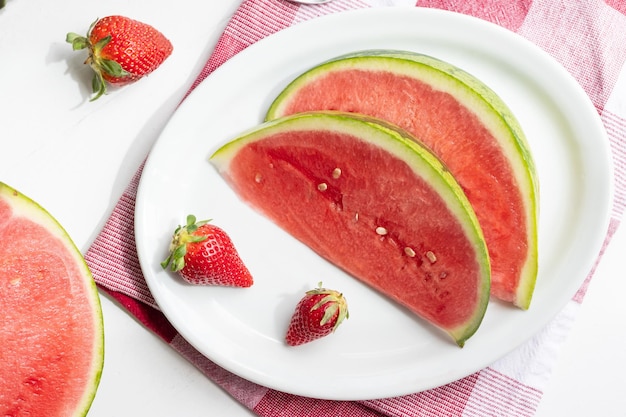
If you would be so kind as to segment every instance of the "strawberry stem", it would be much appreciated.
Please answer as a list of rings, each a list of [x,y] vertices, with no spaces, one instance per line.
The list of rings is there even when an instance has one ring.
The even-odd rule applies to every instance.
[[[94,94],[90,101],[96,100],[106,93],[106,84],[103,72],[110,76],[118,78],[125,77],[131,75],[117,62],[110,59],[101,58],[101,51],[112,39],[111,35],[105,37],[99,40],[94,45],[90,42],[89,37],[93,28],[99,19],[97,19],[91,24],[86,37],[72,32],[66,34],[66,42],[72,44],[73,50],[89,49],[89,55],[85,62],[93,69],[95,73],[92,82],[92,90]]]
[[[196,221],[196,217],[193,215],[187,215],[185,226],[179,225],[174,232],[170,245],[168,257],[160,264],[164,270],[171,264],[171,271],[177,272],[184,268],[185,264],[185,256],[187,252],[187,245],[191,243],[196,243],[207,239],[208,236],[202,235],[194,235],[200,226],[201,226],[211,221],[210,220]]]
[[[306,292],[310,295],[319,294],[324,294],[325,296],[314,305],[310,311],[320,308],[326,304],[330,305],[325,309],[324,314],[320,322],[322,326],[330,321],[338,311],[337,321],[333,327],[333,331],[335,331],[344,319],[348,319],[349,317],[347,302],[343,294],[335,290],[324,288],[323,289],[322,282],[318,282],[318,288]]]

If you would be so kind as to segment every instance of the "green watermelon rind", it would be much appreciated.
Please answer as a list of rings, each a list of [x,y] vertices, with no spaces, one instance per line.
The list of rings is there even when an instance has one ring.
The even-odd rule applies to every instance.
[[[288,104],[288,97],[302,85],[331,69],[339,67],[368,66],[373,69],[386,70],[413,77],[416,73],[428,73],[431,85],[456,97],[481,120],[493,134],[511,165],[516,179],[526,203],[525,212],[527,220],[528,252],[517,288],[515,304],[524,310],[529,308],[534,290],[538,269],[538,234],[537,230],[538,216],[539,183],[535,165],[527,140],[519,122],[510,109],[497,93],[479,79],[467,72],[451,64],[428,55],[402,50],[380,50],[358,51],[340,56],[320,64],[304,72],[289,83],[273,101],[264,117],[266,121],[281,117],[283,113],[282,108]]]
[[[474,110],[476,115],[483,120],[493,133],[496,140],[507,136],[509,140],[500,144],[507,158],[512,164],[517,181],[524,195],[530,197],[526,201],[529,205],[526,209],[526,214],[529,221],[527,228],[529,239],[529,256],[518,285],[516,304],[526,310],[530,304],[534,290],[538,267],[537,227],[538,213],[539,184],[534,161],[527,139],[519,122],[509,107],[498,94],[480,80],[469,73],[453,65],[427,55],[404,51],[380,51],[376,52],[369,51],[368,54],[400,59],[407,59],[433,68],[463,84],[481,98],[479,102],[467,103],[466,107]],[[474,105],[485,106],[494,110],[482,112]],[[497,116],[490,121],[484,119],[486,115]],[[494,133],[503,131],[503,135]]]
[[[86,416],[93,402],[101,379],[104,363],[104,327],[102,311],[97,287],[90,270],[81,253],[65,229],[48,211],[36,202],[5,183],[0,182],[0,198],[9,204],[15,216],[27,218],[43,227],[54,236],[60,240],[72,255],[83,276],[86,289],[90,295],[88,299],[94,312],[94,324],[95,334],[94,351],[91,355],[93,359],[91,369],[92,373],[89,378],[91,384],[86,387],[82,398],[75,410],[74,416]]]
[[[477,252],[477,260],[481,281],[478,286],[478,294],[475,310],[471,317],[462,324],[453,328],[444,329],[460,347],[476,332],[482,321],[488,305],[490,289],[490,268],[488,252],[477,218],[463,191],[454,178],[437,156],[421,145],[409,134],[401,129],[386,122],[371,117],[340,112],[326,111],[316,111],[298,114],[268,121],[243,133],[214,152],[210,160],[222,175],[227,176],[230,162],[240,149],[251,143],[262,139],[268,135],[293,130],[331,130],[351,134],[364,133],[358,137],[367,137],[372,142],[409,164],[418,175],[426,179],[438,192],[464,229],[464,232]]]

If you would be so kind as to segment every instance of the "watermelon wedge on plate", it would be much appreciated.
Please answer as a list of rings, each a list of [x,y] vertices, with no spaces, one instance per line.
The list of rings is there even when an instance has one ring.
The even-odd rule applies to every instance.
[[[495,92],[479,79],[451,64],[429,56],[405,51],[368,50],[342,56],[314,67],[294,79],[277,97],[267,113],[266,120],[305,111],[336,110],[366,114],[395,124],[411,133],[427,146],[446,164],[465,192],[475,211],[486,239],[492,266],[492,295],[524,309],[529,308],[536,281],[538,264],[537,255],[538,181],[532,156],[521,127],[511,111]]]
[[[486,246],[475,215],[462,190],[447,170],[433,154],[403,131],[373,118],[333,112],[312,112],[294,115],[263,124],[224,145],[213,154],[211,161],[240,197],[320,255],[450,335],[460,347],[475,333],[481,322],[489,302],[490,270]]]

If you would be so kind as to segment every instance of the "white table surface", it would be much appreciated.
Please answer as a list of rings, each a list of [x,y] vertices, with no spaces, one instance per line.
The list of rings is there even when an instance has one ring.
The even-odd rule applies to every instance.
[[[0,179],[39,202],[61,222],[81,250],[85,251],[103,225],[118,198],[211,52],[221,32],[240,1],[224,0],[167,2],[163,0],[137,0],[81,1],[10,0],[0,15]],[[106,343],[106,361],[101,383],[89,416],[251,416],[251,412],[244,408],[106,297],[102,297]],[[621,296],[626,292],[626,233],[623,228],[618,231],[593,280],[572,332],[563,347],[537,416],[626,416],[626,351],[626,332],[622,331],[626,308]],[[122,14],[151,24],[160,29],[174,43],[174,53],[155,73],[135,84],[115,91],[95,102],[89,103],[91,71],[82,64],[84,53],[73,52],[64,39],[68,31],[83,33],[95,18],[113,14]]]

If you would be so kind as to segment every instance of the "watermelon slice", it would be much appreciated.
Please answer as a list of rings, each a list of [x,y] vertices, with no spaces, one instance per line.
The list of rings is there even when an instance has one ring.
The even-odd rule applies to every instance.
[[[371,118],[332,112],[311,112],[268,122],[221,147],[210,160],[241,198],[325,258],[448,333],[460,347],[479,327],[489,301],[490,273],[487,249],[475,215],[458,184],[438,159],[404,132]]]
[[[537,274],[537,248],[538,184],[533,161],[521,127],[508,107],[489,87],[468,73],[450,64],[432,57],[403,51],[363,51],[332,60],[309,70],[292,81],[274,101],[266,115],[268,120],[303,111],[320,110],[336,110],[360,113],[383,119],[404,128],[424,143],[446,164],[465,192],[477,215],[490,253],[492,269],[492,295],[527,310],[530,304]]]
[[[0,416],[85,416],[90,407],[98,386],[103,365],[104,349],[103,323],[98,293],[90,272],[82,256],[70,238],[56,220],[40,206],[7,185],[0,182],[0,301]]]

